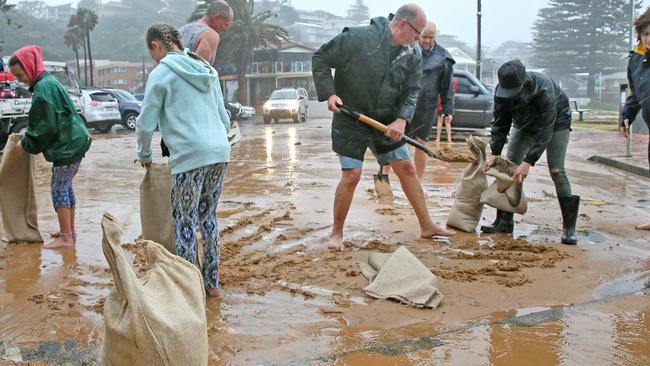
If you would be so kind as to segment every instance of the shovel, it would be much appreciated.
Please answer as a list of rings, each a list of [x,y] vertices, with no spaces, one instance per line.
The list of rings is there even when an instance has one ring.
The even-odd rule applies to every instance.
[[[379,164],[379,169],[378,173],[373,175],[373,179],[374,183],[375,191],[378,197],[380,204],[393,205],[393,194],[391,189],[388,175],[383,174],[383,166]]]
[[[342,113],[355,120],[359,121],[372,127],[384,133],[388,130],[387,126],[361,113],[354,111],[346,106],[338,104],[338,107]],[[440,159],[440,156],[427,148],[426,146],[408,136],[404,135],[401,140],[412,146],[423,151],[429,156],[433,158]]]

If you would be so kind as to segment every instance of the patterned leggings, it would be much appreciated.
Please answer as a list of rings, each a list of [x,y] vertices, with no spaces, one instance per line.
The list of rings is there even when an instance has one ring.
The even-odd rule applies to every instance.
[[[192,263],[197,264],[197,241],[195,233],[197,224],[199,224],[203,241],[204,256],[202,270],[205,288],[218,288],[220,249],[219,234],[216,213],[217,205],[222,189],[228,163],[218,163],[206,166],[172,176],[172,191],[171,195],[173,226],[176,238],[176,250],[177,254]]]
[[[53,205],[55,209],[60,208],[75,208],[76,202],[72,181],[79,169],[80,162],[63,166],[55,166],[52,168],[51,187],[51,193]]]

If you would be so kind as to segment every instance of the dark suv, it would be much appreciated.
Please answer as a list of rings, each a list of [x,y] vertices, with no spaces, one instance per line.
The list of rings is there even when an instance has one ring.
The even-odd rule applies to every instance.
[[[455,114],[452,123],[452,129],[483,129],[489,127],[493,118],[494,104],[494,98],[493,93],[472,74],[465,71],[454,71],[454,77],[458,82],[455,98]]]
[[[129,130],[134,130],[136,126],[136,120],[140,113],[141,112],[142,102],[138,100],[135,96],[128,92],[121,89],[100,89],[107,92],[117,99],[122,122],[122,125]]]

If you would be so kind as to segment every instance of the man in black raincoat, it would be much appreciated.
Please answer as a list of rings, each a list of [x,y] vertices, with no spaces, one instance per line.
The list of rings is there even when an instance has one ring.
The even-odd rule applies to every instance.
[[[487,161],[485,167],[486,171],[495,164],[495,157],[500,155],[505,144],[508,139],[508,159],[519,165],[512,179],[522,182],[527,177],[530,167],[534,166],[544,152],[546,152],[548,167],[560,205],[563,221],[562,244],[577,244],[577,239],[575,230],[579,207],[580,197],[572,194],[570,183],[565,171],[565,158],[571,130],[571,112],[568,97],[551,78],[540,73],[527,71],[520,61],[508,61],[498,69],[498,83],[495,93],[494,120],[491,127],[491,145],[492,155]],[[514,225],[513,213],[498,210],[495,222],[491,225],[482,226],[481,230],[486,233],[512,233]]]
[[[345,28],[342,33],[324,45],[314,54],[312,62],[314,79],[319,101],[328,101],[328,108],[334,113],[331,132],[333,149],[338,155],[342,170],[342,176],[336,191],[334,203],[334,221],[329,243],[329,248],[343,250],[343,226],[350,207],[355,189],[360,179],[365,152],[370,147],[381,165],[390,164],[400,180],[403,189],[417,216],[420,226],[420,236],[429,238],[436,235],[454,235],[453,231],[446,230],[434,224],[429,215],[423,191],[418,179],[407,148],[401,140],[414,112],[420,87],[422,51],[414,41],[426,24],[426,17],[421,8],[414,4],[408,4],[399,8],[392,20],[382,17],[373,18],[369,26]],[[389,130],[384,135],[342,114],[337,106],[344,103],[351,108],[367,115],[387,125]],[[334,78],[331,69],[336,69]]]

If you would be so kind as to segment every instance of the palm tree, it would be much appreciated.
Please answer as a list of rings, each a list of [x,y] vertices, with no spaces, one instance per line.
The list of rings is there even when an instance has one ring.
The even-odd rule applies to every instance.
[[[84,46],[84,37],[79,28],[75,26],[67,29],[64,35],[64,41],[65,45],[71,48],[75,54],[76,62],[76,72],[80,77],[79,49]]]
[[[242,103],[247,100],[246,78],[245,78],[247,67],[252,61],[254,49],[268,46],[272,44],[278,46],[284,41],[288,40],[288,33],[281,27],[267,23],[269,19],[278,15],[269,11],[264,11],[258,14],[254,14],[254,0],[227,0],[234,13],[234,19],[228,31],[221,38],[214,65],[223,66],[229,63],[235,64],[238,81],[239,98]],[[189,21],[195,21],[203,16],[207,7],[215,0],[203,0],[195,9]]]
[[[92,55],[91,51],[90,32],[93,31],[98,22],[98,18],[97,14],[93,11],[89,9],[85,8],[78,8],[77,13],[70,17],[70,22],[74,21],[73,26],[77,26],[81,31],[84,36],[86,45],[84,46],[88,53],[88,58],[90,65],[90,86],[94,86],[93,72]],[[71,25],[69,22],[69,27]]]

